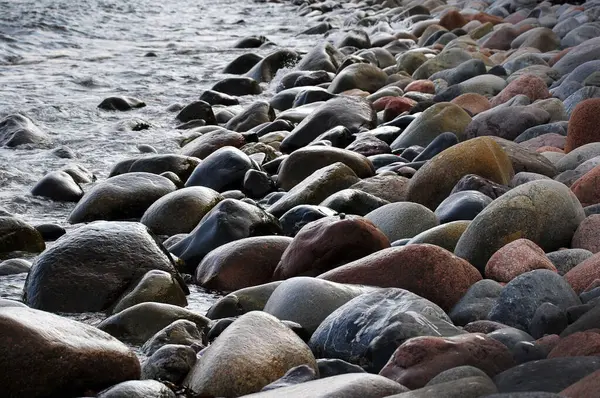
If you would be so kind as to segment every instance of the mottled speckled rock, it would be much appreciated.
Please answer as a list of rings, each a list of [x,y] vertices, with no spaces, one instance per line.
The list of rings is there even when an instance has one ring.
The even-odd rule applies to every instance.
[[[565,153],[567,153],[578,147],[592,142],[596,142],[600,141],[600,135],[596,135],[597,127],[600,122],[600,99],[590,99],[581,102],[577,105],[570,118],[567,137],[567,141],[565,145]]]
[[[409,240],[407,244],[432,244],[443,248],[449,251],[453,252],[458,241],[470,223],[470,221],[453,221],[455,222],[450,222],[431,228],[417,235]]]
[[[593,253],[596,253],[600,252],[600,214],[592,214],[582,221],[575,233],[572,240],[571,245],[572,248],[586,249]]]
[[[545,255],[544,251],[534,243],[527,239],[518,239],[504,246],[491,256],[485,268],[485,276],[490,279],[500,282],[507,283],[519,275],[537,269],[547,269],[552,271],[556,271],[555,267]]]

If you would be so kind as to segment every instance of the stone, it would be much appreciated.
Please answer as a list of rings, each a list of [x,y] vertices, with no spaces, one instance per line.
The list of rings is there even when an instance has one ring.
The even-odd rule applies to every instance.
[[[459,106],[469,113],[469,114],[474,116],[481,113],[491,109],[491,105],[489,101],[485,96],[475,93],[464,93],[454,98],[450,102]]]
[[[196,362],[196,352],[190,347],[182,345],[168,344],[163,346],[153,353],[142,365],[141,375],[142,379],[149,379],[166,381],[179,386]]]
[[[283,253],[280,261],[273,273],[273,279],[285,279],[299,275],[315,276],[334,268],[361,258],[370,254],[389,247],[389,239],[372,222],[365,218],[356,216],[334,217],[329,216],[312,222],[304,226],[298,233]]]
[[[349,301],[330,314],[319,326],[308,343],[317,358],[338,358],[359,365],[369,372],[379,372],[398,346],[411,337],[424,336],[439,336],[448,337],[463,333],[452,324],[442,309],[430,301],[403,289],[388,288],[363,294]]]
[[[363,179],[350,186],[350,189],[357,189],[375,196],[390,202],[397,202],[404,201],[406,196],[406,191],[409,179],[395,174],[394,172],[389,174],[380,174],[373,177]]]
[[[212,86],[211,90],[230,95],[234,96],[257,95],[262,93],[262,89],[257,81],[251,78],[247,77],[232,77],[221,80]]]
[[[103,100],[97,107],[104,110],[113,111],[126,111],[138,108],[141,108],[147,106],[144,102],[138,99],[133,97],[128,97],[119,96],[115,97],[110,97]]]
[[[279,49],[269,54],[255,64],[245,75],[246,76],[252,78],[258,82],[271,82],[279,70],[285,68],[289,68],[295,65],[300,60],[300,56],[297,52],[286,49]]]
[[[458,366],[470,365],[483,370],[490,378],[514,366],[515,362],[508,348],[501,343],[483,334],[474,334],[471,333],[447,338],[437,337],[418,337],[410,339],[398,347],[386,365],[379,374],[397,382],[413,390],[424,387],[431,379],[440,373]]]
[[[563,338],[578,332],[582,332],[590,330],[598,329],[598,323],[600,319],[600,306],[587,303],[583,308],[584,313],[580,314],[576,314],[577,316],[572,323],[559,335]],[[569,312],[566,316],[570,316]]]
[[[110,388],[99,393],[96,397],[103,398],[119,398],[123,397],[140,398],[175,398],[176,396],[173,391],[161,382],[154,380],[132,380],[120,383]]]
[[[337,213],[349,214],[363,216],[389,203],[388,201],[379,198],[363,191],[354,189],[345,189],[334,194],[325,199],[319,206],[330,208]]]
[[[197,324],[189,320],[183,319],[176,320],[159,331],[146,341],[141,348],[141,352],[148,356],[152,355],[162,347],[166,345],[178,345],[202,347],[203,331],[199,330]]]
[[[220,194],[212,189],[205,187],[198,187],[194,186],[180,189],[164,196],[159,199],[150,206],[143,215],[140,222],[145,225],[155,234],[171,236],[182,233],[188,233],[192,231],[209,211],[224,198]]]
[[[573,93],[567,98],[564,101],[564,112],[565,116],[564,119],[572,115],[573,112],[578,104],[589,99],[596,99],[600,97],[600,87],[592,86],[588,86],[579,89]]]
[[[508,283],[516,277],[524,273],[538,269],[547,269],[553,271],[557,271],[555,267],[545,255],[544,251],[534,243],[527,239],[518,239],[509,243],[501,248],[492,255],[488,261],[485,268],[485,276],[490,279],[503,283]]]
[[[459,106],[451,103],[442,102],[444,103],[438,103],[428,108],[415,119],[390,146],[392,150],[402,148],[406,148],[412,145],[428,146],[439,134],[446,132],[453,132],[461,142],[465,139],[464,131],[471,121],[471,117]]]
[[[472,190],[481,192],[492,199],[495,199],[502,195],[511,189],[507,186],[496,183],[486,178],[473,174],[467,174],[458,181],[450,193],[451,194],[459,192]]]
[[[461,366],[457,366],[441,372],[430,380],[425,386],[433,386],[433,385],[455,381],[470,377],[488,377],[486,373],[482,370],[476,367],[469,365],[465,365]]]
[[[330,147],[325,147],[309,146],[295,151],[286,158],[281,164],[278,170],[278,183],[281,188],[288,191],[316,171],[333,163],[340,162],[351,168],[359,178],[366,178],[374,176],[374,169],[372,163],[364,156],[345,149]]]
[[[458,241],[463,232],[465,231],[470,222],[468,221],[454,221],[431,228],[423,232],[408,240],[407,244],[432,244],[443,248],[449,251],[453,252]]]
[[[524,172],[530,172],[540,174],[551,178],[558,174],[556,167],[547,158],[540,154],[530,150],[521,145],[509,140],[498,137],[489,137],[499,144],[510,159],[515,173]]]
[[[0,276],[13,275],[23,273],[28,273],[30,270],[31,264],[29,261],[22,259],[10,259],[0,262]]]
[[[176,190],[175,184],[168,179],[162,176],[144,172],[134,172],[111,177],[95,186],[85,193],[68,217],[68,221],[73,224],[98,220],[114,221],[140,218],[149,207],[157,200],[167,194]]]
[[[223,73],[240,75],[247,72],[264,57],[258,55],[254,53],[246,53],[239,56],[232,61],[227,64],[223,70]]]
[[[464,379],[442,383],[421,388],[416,390],[391,396],[394,398],[435,398],[439,397],[450,398],[466,398],[489,397],[489,395],[498,391],[491,379],[488,377],[469,377]]]
[[[191,103],[186,106],[180,111],[175,118],[184,123],[200,119],[205,120],[206,124],[216,124],[216,121],[211,105],[204,101],[199,100]]]
[[[284,235],[292,237],[295,237],[300,230],[307,224],[322,218],[336,215],[338,213],[331,209],[322,206],[306,205],[298,205],[285,213],[279,220],[281,224]]]
[[[179,154],[200,159],[204,159],[219,149],[225,147],[231,147],[240,148],[247,143],[242,134],[222,128],[218,128],[205,133],[183,146],[179,151]],[[198,164],[196,164],[188,174],[185,179],[186,180]]]
[[[575,108],[569,120],[567,139],[565,146],[565,153],[568,153],[574,149],[589,143],[600,141],[600,136],[596,137],[595,134],[596,128],[600,120],[598,116],[600,108],[600,99],[589,99],[579,103]]]
[[[554,304],[548,303],[544,303],[537,309],[530,323],[529,327],[532,337],[537,338],[541,338],[547,335],[560,334],[568,325],[567,313]]]
[[[545,99],[551,97],[545,82],[535,75],[524,75],[519,78],[514,80],[495,97],[491,101],[492,107],[502,104],[517,95],[525,95],[533,102],[540,99]]]
[[[572,384],[560,392],[560,396],[570,397],[575,398],[583,398],[590,397],[590,394],[594,394],[594,392],[600,390],[599,380],[600,382],[600,371],[596,371],[582,378],[578,381]]]
[[[40,232],[30,225],[20,219],[10,216],[0,216],[0,259],[12,253],[17,252],[39,253],[45,250],[45,242]]]
[[[338,359],[317,359],[317,363],[319,370],[319,375],[321,379],[350,373],[366,373],[360,366],[351,364],[345,361]]]
[[[579,66],[589,61],[597,60],[600,53],[600,39],[596,37],[585,41],[569,51],[552,66],[552,67],[563,75],[565,75],[571,72]]]
[[[517,106],[504,106],[493,108],[474,117],[464,131],[465,139],[470,139],[481,136],[493,136],[503,138],[509,140],[513,140],[522,133],[532,127],[550,122],[551,115],[544,110],[531,105],[525,106],[515,105]]]
[[[492,199],[480,192],[476,191],[462,191],[450,195],[436,208],[435,213],[441,224],[443,224],[454,221],[463,220],[472,220],[478,214],[488,205],[492,202]]]
[[[258,100],[252,103],[246,107],[239,113],[229,120],[225,126],[226,129],[238,132],[246,132],[263,124],[271,122],[275,119],[275,113],[273,109],[267,101]]]
[[[595,254],[596,253],[600,252],[600,244],[598,241],[598,234],[600,231],[600,214],[592,214],[583,220],[575,232],[571,244],[571,248],[585,249]]]
[[[227,106],[238,105],[239,101],[236,97],[232,96],[226,94],[211,90],[204,90],[200,96],[198,100],[204,101],[208,103],[212,106],[213,105],[222,105]]]
[[[275,235],[281,233],[281,227],[275,217],[256,206],[234,199],[224,199],[211,209],[188,236],[169,248],[170,252],[174,254],[185,263],[184,269],[193,274],[197,266],[209,252],[227,243],[254,236]]]
[[[270,282],[273,278],[273,273],[283,254],[292,241],[291,237],[261,236],[241,239],[230,242],[218,247],[207,254],[200,263],[196,270],[195,277],[195,283],[207,289],[223,291],[233,291],[248,287]]]
[[[101,330],[121,340],[132,344],[141,345],[157,333],[177,320],[184,319],[194,322],[199,330],[203,329],[209,324],[209,319],[192,311],[176,306],[168,304],[152,302],[144,302],[128,308],[103,320],[97,327]]]
[[[49,313],[23,307],[10,307],[2,306],[0,310],[0,328],[3,336],[1,365],[4,370],[1,377],[3,395],[10,397],[26,396],[30,397],[69,396],[80,396],[90,391],[97,392],[116,383],[127,380],[140,378],[140,364],[134,353],[125,345],[95,327]],[[23,373],[21,369],[28,369],[33,373]]]
[[[501,184],[507,185],[514,175],[513,167],[509,158],[500,146],[489,137],[480,137],[453,146],[443,151],[418,170],[409,183],[407,195],[407,201],[419,203],[433,210],[437,208],[445,198],[449,196],[456,184],[466,175],[475,174]]]
[[[600,165],[593,168],[573,183],[571,190],[579,200],[584,207],[590,206],[595,204],[600,203],[600,193],[597,187],[596,181],[600,172]]]
[[[213,189],[218,192],[222,192],[234,189],[238,189],[242,187],[244,177],[247,171],[253,167],[252,162],[247,155],[235,147],[226,146],[217,150],[204,159],[194,170],[185,184],[186,187],[195,186],[201,186]]]
[[[48,145],[51,141],[50,137],[36,125],[32,120],[25,116],[18,114],[13,114],[0,119],[0,146],[5,147],[12,148],[23,145],[44,146]]]
[[[367,214],[365,218],[370,221],[387,236],[390,242],[405,238],[412,238],[420,233],[438,225],[439,221],[433,212],[420,204],[407,202],[399,202],[384,205]]]
[[[35,259],[25,284],[24,291],[25,302],[31,307],[48,311],[61,312],[96,312],[108,309],[128,288],[130,284],[135,283],[150,270],[159,270],[169,273],[187,294],[187,288],[176,271],[172,260],[163,247],[159,245],[142,224],[127,222],[94,222],[69,232]]]
[[[494,377],[494,382],[498,388],[499,392],[529,392],[538,391],[559,393],[566,388],[586,376],[596,371],[600,368],[600,358],[594,357],[568,357],[564,358],[557,358],[534,361],[522,364],[501,373]]]
[[[507,284],[500,294],[494,306],[489,312],[488,319],[494,321],[517,328],[523,331],[527,331],[538,307],[545,303],[551,303],[564,310],[572,306],[579,305],[580,301],[577,295],[564,279],[555,272],[543,269],[528,272],[520,275]]]
[[[425,244],[412,244],[401,247],[397,247],[381,250],[375,253],[334,269],[319,276],[319,278],[336,282],[383,287],[395,287],[408,290],[433,302],[445,310],[449,310],[456,304],[469,288],[481,278],[477,270],[465,261],[456,257],[450,252],[437,246]]]
[[[202,354],[184,382],[185,386],[198,395],[225,396],[238,396],[260,391],[263,387],[280,378],[291,368],[306,364],[316,372],[318,371],[315,358],[304,342],[292,331],[274,317],[262,312],[253,311],[243,315],[231,324]],[[252,378],[246,377],[250,371]]]
[[[600,255],[594,253],[594,255],[576,265],[570,270],[563,275],[565,279],[573,288],[577,294],[580,294],[586,290],[596,279],[600,279],[600,270],[598,266]]]
[[[335,73],[341,64],[344,56],[338,49],[328,42],[325,41],[316,45],[304,56],[296,67],[297,70],[302,71],[314,71],[323,70],[329,72]]]
[[[317,379],[316,378],[316,373],[313,369],[306,365],[300,365],[289,370],[284,376],[277,380],[271,383],[264,387],[261,391],[269,391],[291,386],[297,385],[303,383]]]
[[[223,297],[210,307],[206,315],[210,319],[220,319],[230,317],[236,317],[251,311],[262,311],[266,303],[275,289],[283,282],[281,281],[276,281],[265,284],[238,290]]]
[[[386,84],[387,78],[387,74],[377,67],[370,64],[362,63],[358,63],[349,66],[340,71],[333,80],[328,88],[329,93],[338,94],[353,89],[359,89],[371,93],[375,92]]]
[[[600,335],[597,330],[593,331],[577,332],[561,338],[557,345],[552,349],[548,355],[548,358],[573,357],[596,356],[600,356]]]
[[[547,254],[548,259],[550,260],[557,269],[559,275],[564,275],[573,268],[587,259],[593,256],[593,253],[587,250],[583,249],[564,249],[548,253]]]
[[[69,174],[63,171],[56,171],[46,174],[31,190],[32,195],[46,197],[53,200],[60,201],[76,202],[80,200],[84,193],[80,186],[73,179]]]
[[[503,288],[498,282],[488,279],[483,279],[473,284],[453,307],[448,314],[455,325],[463,326],[469,323],[481,320],[486,320],[489,312],[495,304]]]
[[[574,170],[585,162],[594,158],[600,155],[600,142],[595,142],[593,143],[586,144],[573,150],[567,154],[561,157],[556,163],[556,168],[559,172],[563,172],[569,170]]]
[[[546,251],[551,251],[568,246],[578,225],[585,217],[580,203],[568,188],[559,182],[547,180],[536,180],[514,188],[493,202],[477,215],[461,237],[456,246],[455,254],[467,260],[483,273],[486,265],[492,254],[508,243],[520,238],[529,239]]]
[[[317,205],[331,195],[339,191],[348,188],[360,180],[351,168],[340,162],[337,162],[317,170],[296,185],[272,205],[268,207],[267,211],[272,214],[279,217],[294,207],[302,204]]]

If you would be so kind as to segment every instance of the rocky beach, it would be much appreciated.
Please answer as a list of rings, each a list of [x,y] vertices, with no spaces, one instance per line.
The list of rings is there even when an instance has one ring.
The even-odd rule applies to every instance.
[[[317,0],[173,2],[97,0],[0,1],[0,261],[0,398],[34,397],[167,398],[223,397],[474,398],[600,398],[600,1],[566,3],[534,0]]]

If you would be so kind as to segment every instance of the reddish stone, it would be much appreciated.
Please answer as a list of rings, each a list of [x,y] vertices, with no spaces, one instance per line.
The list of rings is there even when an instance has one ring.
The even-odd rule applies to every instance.
[[[461,107],[474,116],[487,110],[491,109],[491,105],[488,99],[480,94],[472,93],[465,93],[453,99],[451,102]]]
[[[560,357],[587,356],[595,356],[600,355],[600,333],[589,331],[577,332],[562,338],[549,354],[548,359]]]
[[[600,98],[594,98],[582,101],[577,105],[571,114],[568,125],[568,130],[565,148],[565,154],[577,148],[586,144],[600,141]]]
[[[552,147],[561,149],[564,148],[566,137],[563,135],[555,133],[549,133],[521,142],[520,145],[525,147],[530,150],[535,151],[540,148],[545,147]]]
[[[488,22],[493,23],[491,24],[495,25],[505,22],[502,18],[488,14],[480,12],[481,13],[474,14],[470,16],[470,20],[476,20],[484,24]]]
[[[580,294],[586,290],[596,279],[600,279],[600,253],[597,253],[576,266],[564,275],[565,280],[569,283],[576,293]]]
[[[553,334],[551,335],[547,335],[542,337],[535,341],[535,345],[545,349],[546,352],[549,352],[556,347],[559,342],[561,339],[559,335]]]
[[[600,370],[598,370],[581,379],[564,390],[560,392],[560,396],[572,398],[597,398],[600,390]]]
[[[455,10],[451,10],[444,14],[444,15],[440,20],[439,24],[445,28],[450,31],[458,28],[462,28],[468,21],[459,11]]]
[[[544,80],[534,75],[526,74],[514,80],[507,86],[496,96],[491,101],[492,108],[506,102],[515,96],[521,94],[527,96],[532,102],[536,100],[550,98],[551,95]]]
[[[564,57],[567,53],[571,51],[574,47],[570,47],[561,51],[550,59],[548,63],[549,66],[551,67],[557,62]]]
[[[548,269],[557,272],[556,268],[546,256],[543,250],[533,242],[527,239],[517,239],[504,246],[494,253],[488,262],[485,268],[485,277],[491,279],[507,283],[516,277],[524,273],[538,269]]]
[[[585,249],[591,251],[592,253],[596,253],[600,252],[600,214],[594,214],[589,216],[581,222],[572,239],[571,247]]]
[[[481,320],[475,321],[469,323],[462,328],[467,332],[472,333],[480,333],[487,334],[497,330],[506,328],[510,327],[501,323],[487,320]]]
[[[388,362],[379,374],[397,382],[411,389],[417,389],[423,387],[434,377],[444,371],[455,367],[468,365],[479,368],[491,377],[516,365],[509,349],[503,344],[498,341],[483,334],[472,333],[448,338],[428,336],[422,337],[416,337],[408,340],[398,347]]]
[[[273,276],[275,280],[286,279],[296,276],[315,276],[339,266],[367,256],[390,246],[388,238],[373,224],[365,218],[353,216],[346,216],[343,220],[338,217],[326,217],[307,224],[300,230],[283,254]]]
[[[392,287],[403,288],[432,301],[446,311],[450,310],[474,283],[482,279],[479,271],[465,260],[438,246],[427,244],[413,244],[402,247],[394,247],[380,251],[320,275],[319,278],[341,283],[359,284],[382,287]]]
[[[544,146],[535,150],[535,152],[539,153],[548,152],[564,153],[564,151],[562,149],[554,147],[548,146]]]
[[[383,120],[386,122],[392,120],[402,113],[409,111],[418,103],[412,99],[401,97],[397,97],[387,103],[384,111]]]
[[[411,91],[431,94],[435,94],[435,87],[432,81],[425,79],[417,80],[412,82],[405,87],[405,92],[409,92]]]
[[[491,33],[487,39],[482,43],[482,47],[487,48],[506,51],[511,49],[511,44],[514,39],[520,35],[519,30],[509,26],[499,28],[499,29]]]
[[[387,105],[389,103],[394,99],[399,97],[390,96],[387,96],[380,98],[373,102],[373,107],[377,113],[378,112],[383,111]]]
[[[600,203],[600,166],[596,166],[581,177],[570,187],[572,191],[584,207],[599,203]]]

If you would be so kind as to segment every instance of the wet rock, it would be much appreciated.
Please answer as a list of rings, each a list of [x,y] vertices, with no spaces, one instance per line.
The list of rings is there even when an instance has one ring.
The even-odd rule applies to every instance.
[[[482,370],[476,367],[469,365],[465,365],[461,366],[457,366],[441,372],[430,380],[425,386],[433,386],[433,385],[455,381],[471,377],[488,377],[486,373]]]
[[[484,279],[473,284],[453,307],[448,314],[452,321],[457,325],[463,326],[474,321],[486,320],[489,312],[495,304],[503,288],[498,282],[488,279]]]
[[[190,347],[182,345],[169,344],[162,347],[155,352],[143,363],[141,375],[142,379],[149,379],[167,381],[176,385],[179,385],[195,364],[196,360],[196,352]]]
[[[211,105],[219,105],[230,106],[239,104],[239,100],[235,97],[226,94],[211,90],[204,90],[200,96],[199,100],[206,102]]]
[[[31,193],[35,196],[42,196],[53,200],[77,202],[84,194],[82,188],[73,179],[69,174],[63,171],[55,171],[47,174],[33,187]]]
[[[109,97],[103,100],[97,107],[104,110],[113,111],[126,111],[138,108],[141,108],[147,106],[144,102],[136,98],[132,97],[127,97],[120,96],[116,97]]]
[[[305,225],[311,222],[322,218],[336,215],[336,212],[331,209],[322,206],[306,205],[299,205],[286,212],[279,220],[281,224],[283,232],[286,236],[294,237]]]
[[[256,101],[248,106],[241,112],[229,120],[225,127],[230,130],[238,132],[245,132],[253,128],[260,126],[261,124],[270,122],[275,119],[275,114],[269,103],[265,101]]]
[[[387,74],[377,67],[369,64],[361,63],[348,66],[338,73],[328,88],[329,93],[338,94],[353,89],[358,89],[372,93],[373,93],[385,85],[388,77]]]
[[[237,240],[218,247],[207,254],[196,269],[196,283],[208,289],[227,291],[232,291],[269,282],[272,280],[273,273],[282,255],[292,240],[292,238],[271,236],[254,237]]]
[[[352,216],[344,217],[327,217],[312,222],[304,226],[298,233],[282,255],[279,263],[273,274],[274,279],[285,279],[296,276],[303,275],[315,276],[341,265],[348,263],[389,246],[389,240],[375,225],[365,218]]]
[[[334,194],[325,199],[320,205],[331,209],[338,213],[349,214],[363,216],[372,211],[389,203],[389,202],[368,193],[354,189],[345,189]]]
[[[241,75],[249,71],[259,62],[264,58],[259,55],[252,53],[246,53],[239,56],[232,61],[227,64],[223,70],[223,73]]]
[[[429,229],[408,240],[407,244],[418,244],[425,243],[439,246],[449,251],[453,252],[460,237],[470,223],[469,221],[456,221],[440,225]]]
[[[96,392],[122,381],[140,378],[140,365],[134,353],[122,343],[94,327],[49,313],[22,307],[1,307],[0,312],[0,329],[5,337],[0,344],[3,353],[0,364],[4,370],[1,377],[3,395],[10,397],[24,396],[33,397],[66,396],[82,396],[91,391]],[[21,372],[26,368],[31,372]]]
[[[455,251],[456,255],[465,259],[482,271],[492,254],[506,244],[519,238],[529,239],[546,251],[551,251],[568,245],[578,225],[584,218],[583,209],[574,195],[562,184],[554,181],[544,180],[538,180],[514,188],[493,202],[480,213],[475,218],[464,233],[457,244]]]
[[[185,269],[191,273],[195,271],[196,267],[209,252],[220,246],[233,241],[253,236],[276,235],[281,232],[281,228],[276,218],[257,207],[234,199],[225,199],[219,203],[205,215],[203,219],[189,235],[169,249],[175,255],[185,262]]]
[[[0,262],[0,276],[13,275],[23,273],[28,273],[30,270],[31,264],[29,261],[22,259],[10,259]]]
[[[274,189],[274,183],[267,173],[258,171],[253,169],[249,169],[246,173],[244,177],[243,186],[243,190],[249,197],[254,198],[262,198]]]
[[[467,174],[459,180],[453,188],[450,194],[453,194],[458,192],[474,190],[480,192],[493,199],[495,199],[509,191],[510,187],[496,183],[486,178],[473,174]]]
[[[68,217],[69,223],[78,223],[99,220],[123,220],[141,217],[151,204],[168,193],[175,191],[176,187],[171,181],[164,177],[146,172],[134,172],[112,177],[96,185],[85,194]]]
[[[547,254],[548,259],[550,260],[557,269],[558,273],[561,275],[565,274],[577,265],[581,263],[594,255],[590,251],[582,249],[567,249],[553,252]]]
[[[132,380],[120,383],[110,388],[99,393],[96,397],[103,398],[120,398],[124,397],[137,398],[175,398],[176,396],[172,390],[162,383],[154,380]]]
[[[296,385],[310,381],[315,380],[317,373],[310,367],[306,365],[300,365],[289,370],[284,376],[277,380],[271,383],[264,387],[261,391],[269,391]]]
[[[73,312],[92,312],[103,311],[113,304],[126,290],[131,283],[135,282],[150,270],[161,270],[179,278],[171,259],[166,252],[153,238],[142,224],[125,222],[95,222],[72,231],[57,241],[54,245],[37,257],[33,264],[24,288],[24,297],[27,304],[32,307],[48,311]],[[188,289],[182,284],[182,289]]]
[[[255,64],[245,75],[259,82],[269,82],[273,80],[277,71],[283,68],[291,68],[299,61],[300,56],[297,52],[285,49],[277,50],[268,55]]]
[[[202,355],[186,379],[185,385],[196,394],[219,396],[237,396],[259,391],[265,386],[280,378],[291,368],[305,364],[318,372],[315,358],[306,345],[288,328],[272,316],[261,312],[250,312],[239,318],[224,331]],[[252,378],[247,377],[248,372],[253,374]]]
[[[323,70],[329,72],[335,73],[341,64],[344,57],[344,55],[332,45],[326,41],[313,47],[313,49],[304,56],[296,67],[297,70],[302,71],[314,71]]]
[[[387,143],[374,136],[368,134],[359,135],[355,141],[351,144],[346,147],[346,149],[365,156],[369,156],[388,153],[391,153],[391,149]]]
[[[211,90],[234,96],[255,95],[261,94],[262,90],[258,82],[252,78],[246,77],[236,77],[232,78],[226,78],[216,83],[211,89]]]
[[[556,271],[555,267],[545,255],[544,251],[534,243],[527,239],[518,239],[506,245],[501,248],[492,255],[488,261],[485,268],[485,276],[490,279],[503,283],[508,283],[519,275],[537,269],[547,269],[552,271]]]
[[[350,189],[358,189],[390,202],[395,202],[404,201],[406,197],[406,192],[409,179],[395,174],[394,172],[389,174],[382,174],[372,177],[363,179],[350,186]]]
[[[197,120],[201,119],[205,121],[208,125],[216,124],[216,120],[212,109],[210,104],[202,100],[198,100],[191,103],[186,106],[180,111],[175,118],[184,123],[189,122],[193,120]]]
[[[34,228],[22,220],[9,216],[0,216],[0,258],[14,252],[24,252],[37,253],[42,252],[45,248],[44,240],[40,233]]]
[[[435,214],[442,224],[454,221],[463,220],[472,220],[478,214],[488,205],[492,202],[492,199],[480,192],[476,191],[462,191],[450,195],[435,209]]]
[[[127,159],[116,164],[111,171],[110,177],[126,173],[143,172],[155,174],[159,175],[166,172],[172,172],[178,176],[182,181],[186,181],[189,177],[194,169],[201,161],[194,157],[175,154],[161,154],[159,155],[148,155],[137,158]]]
[[[527,331],[538,307],[545,303],[551,303],[564,310],[572,306],[579,305],[580,301],[577,295],[564,279],[554,272],[547,270],[535,270],[520,275],[507,284],[500,294],[496,303],[489,313],[489,320],[499,322],[522,330]]]
[[[443,371],[459,366],[470,365],[483,370],[490,378],[506,370],[515,365],[512,355],[507,347],[493,339],[482,334],[466,334],[447,338],[435,337],[419,337],[411,339],[402,344],[394,353],[385,367],[381,370],[380,374],[412,389],[422,388],[435,376]]]
[[[179,154],[200,159],[204,159],[219,149],[228,146],[239,148],[246,144],[246,140],[242,134],[221,128],[216,128],[212,131],[209,131],[199,137],[195,138],[180,149]],[[189,172],[188,177],[194,169],[192,168]]]
[[[182,233],[188,233],[193,230],[207,213],[223,199],[221,195],[212,189],[204,187],[187,187],[168,194],[159,199],[148,208],[142,217],[140,222],[145,225],[155,234],[171,236]]]
[[[412,244],[402,247],[396,247],[385,249],[334,269],[319,276],[319,278],[336,282],[383,287],[395,287],[408,290],[433,302],[445,310],[451,309],[471,286],[481,278],[477,270],[465,261],[454,256],[446,250],[433,245],[421,244]]]
[[[365,218],[370,221],[386,235],[391,242],[405,238],[412,238],[420,233],[438,225],[439,221],[433,212],[420,204],[408,202],[398,202],[385,205],[378,208],[367,214]]]
[[[251,311],[262,311],[271,294],[283,282],[278,281],[242,289],[231,293],[220,299],[209,309],[206,315],[209,319],[220,319],[230,317],[236,317]]]
[[[222,192],[234,189],[238,189],[242,187],[244,177],[247,171],[253,167],[252,162],[249,157],[238,149],[230,146],[226,146],[217,150],[203,160],[194,170],[186,182],[186,187],[199,186],[210,188],[218,192]]]
[[[49,143],[51,141],[49,136],[37,126],[36,126],[32,120],[19,114],[13,114],[0,119],[0,146],[11,148],[26,144],[41,145]]]
[[[204,331],[199,330],[197,324],[189,320],[183,319],[179,320],[176,320],[160,330],[145,342],[141,349],[144,354],[148,356],[152,355],[162,347],[169,344],[199,347],[203,347],[202,343],[203,333]]]
[[[342,360],[338,359],[317,359],[317,363],[319,370],[319,375],[321,379],[344,374],[353,373],[367,373],[360,366],[354,365]]]

